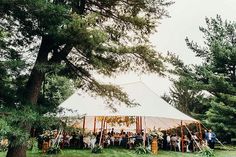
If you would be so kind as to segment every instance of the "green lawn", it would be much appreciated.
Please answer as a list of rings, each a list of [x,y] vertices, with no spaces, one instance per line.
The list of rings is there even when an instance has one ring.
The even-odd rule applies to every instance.
[[[104,149],[103,153],[101,154],[92,154],[90,150],[63,150],[61,154],[56,156],[54,155],[42,155],[42,154],[37,152],[37,153],[28,152],[28,157],[70,157],[156,157],[154,156],[161,157],[197,157],[197,155],[192,153],[183,153],[185,154],[180,153],[164,151],[160,151],[158,155],[138,155],[134,153],[134,151],[127,150],[123,149]],[[216,153],[216,157],[236,157],[236,151],[224,151],[216,150],[215,153]],[[0,152],[0,157],[5,157],[5,154],[7,153]]]

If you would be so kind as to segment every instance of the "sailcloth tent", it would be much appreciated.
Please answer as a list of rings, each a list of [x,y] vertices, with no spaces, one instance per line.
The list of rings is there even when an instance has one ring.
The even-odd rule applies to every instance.
[[[142,122],[143,126],[150,129],[152,128],[169,129],[174,128],[180,126],[182,120],[182,124],[188,124],[198,122],[198,121],[181,112],[169,104],[160,97],[142,82],[136,82],[134,83],[125,84],[120,86],[128,95],[130,99],[138,103],[140,105],[133,107],[128,107],[124,103],[116,106],[117,111],[115,112],[108,107],[107,106],[104,98],[100,97],[94,97],[80,91],[76,92],[72,95],[58,107],[63,108],[63,112],[60,113],[60,116],[65,117],[75,117],[79,115],[86,115],[86,128],[91,129],[95,126],[93,121],[94,117],[101,116],[128,116],[143,117]]]

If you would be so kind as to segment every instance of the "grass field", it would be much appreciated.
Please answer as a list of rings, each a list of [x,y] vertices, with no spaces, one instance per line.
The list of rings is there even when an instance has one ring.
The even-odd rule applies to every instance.
[[[42,154],[38,152],[32,153],[34,152],[28,152],[28,157],[156,157],[154,156],[161,157],[198,157],[198,154],[190,153],[181,153],[177,152],[161,151],[157,154],[159,155],[138,155],[133,151],[128,150],[124,149],[104,149],[102,154],[92,154],[90,150],[63,150],[61,154],[59,155],[42,155]],[[236,151],[228,151],[216,150],[215,153],[216,157],[236,157]],[[5,154],[7,153],[1,152],[0,153],[0,157],[5,157]]]

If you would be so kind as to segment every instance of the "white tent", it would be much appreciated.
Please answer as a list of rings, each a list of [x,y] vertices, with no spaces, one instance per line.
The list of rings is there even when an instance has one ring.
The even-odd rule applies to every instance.
[[[142,124],[147,128],[154,128],[152,127],[163,129],[167,129],[174,128],[180,126],[181,121],[185,124],[193,123],[198,121],[186,115],[175,108],[169,104],[161,98],[154,92],[143,83],[141,82],[131,83],[119,86],[128,94],[130,99],[140,104],[139,106],[133,107],[128,107],[124,104],[116,106],[118,112],[113,112],[105,103],[105,99],[101,97],[93,97],[87,94],[88,93],[83,93],[79,91],[76,92],[61,104],[58,106],[64,109],[60,116],[72,117],[79,115],[86,115],[86,128],[92,129],[94,124],[93,120],[95,116],[139,116],[144,117],[142,120]]]

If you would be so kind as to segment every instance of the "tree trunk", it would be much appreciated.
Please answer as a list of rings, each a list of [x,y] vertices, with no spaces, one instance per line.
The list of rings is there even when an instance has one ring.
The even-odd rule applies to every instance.
[[[26,155],[27,147],[25,146],[10,146],[8,149],[8,151],[6,157],[26,157]]]
[[[28,81],[26,85],[24,96],[26,96],[24,98],[26,105],[35,105],[37,102],[41,87],[44,79],[45,71],[40,70],[38,67],[48,63],[48,54],[52,48],[53,45],[52,40],[51,40],[47,37],[43,37],[36,61],[34,66],[32,70]],[[26,157],[27,146],[25,144],[19,145],[14,145],[15,141],[19,140],[17,138],[16,136],[14,139],[10,141],[10,143],[6,157]],[[23,126],[18,126],[22,128],[23,131],[30,132],[31,124],[27,124]]]
[[[26,86],[25,96],[26,102],[28,102],[32,104],[36,104],[37,102],[41,87],[44,79],[45,71],[45,67],[42,66],[46,66],[44,65],[48,64],[48,54],[52,48],[53,46],[53,41],[48,37],[43,37],[42,40],[38,55],[30,76]]]

